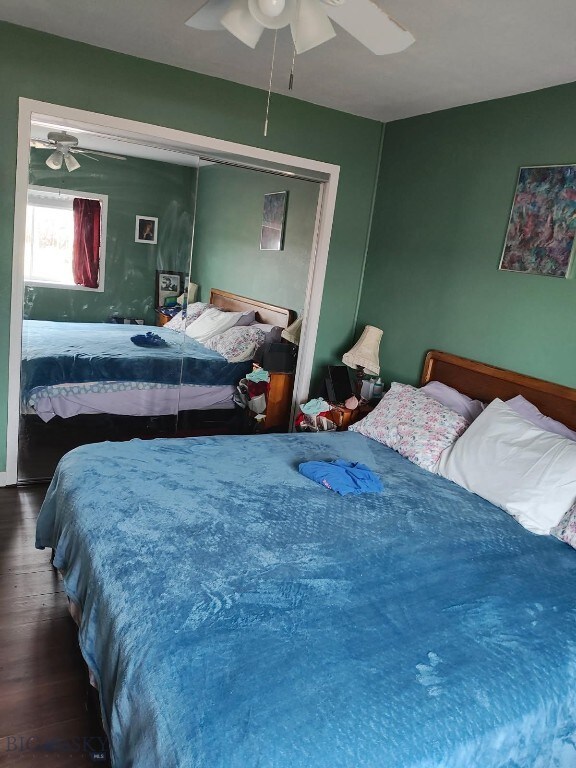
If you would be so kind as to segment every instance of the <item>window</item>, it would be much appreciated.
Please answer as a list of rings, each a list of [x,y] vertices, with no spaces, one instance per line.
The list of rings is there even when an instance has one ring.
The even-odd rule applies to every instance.
[[[29,187],[28,194],[24,267],[24,279],[27,284],[39,285],[60,288],[95,291],[104,291],[104,279],[107,196],[60,190],[42,187]],[[100,244],[98,259],[98,287],[86,287],[75,282],[73,274],[74,248],[74,216],[73,205],[75,197],[99,201],[101,209]]]

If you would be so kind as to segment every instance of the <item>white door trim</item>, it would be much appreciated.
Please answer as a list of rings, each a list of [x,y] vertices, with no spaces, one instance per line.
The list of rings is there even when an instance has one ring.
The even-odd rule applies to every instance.
[[[5,476],[0,472],[0,485],[17,483],[18,430],[19,426],[23,285],[23,260],[25,237],[25,223],[28,180],[30,129],[32,116],[65,121],[70,128],[78,127],[90,130],[101,130],[146,143],[154,142],[187,151],[236,160],[262,168],[276,168],[298,173],[309,178],[322,182],[318,205],[315,235],[315,246],[312,250],[304,310],[304,319],[293,397],[293,414],[297,403],[304,402],[308,397],[333,220],[340,168],[336,165],[160,126],[20,97],[19,101],[18,142],[16,178],[11,304],[6,467]]]

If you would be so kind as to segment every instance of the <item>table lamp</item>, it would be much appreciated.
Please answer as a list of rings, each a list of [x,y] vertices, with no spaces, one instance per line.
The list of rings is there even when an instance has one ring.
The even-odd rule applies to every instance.
[[[302,323],[302,318],[300,317],[291,323],[287,328],[283,329],[281,333],[281,337],[287,341],[298,346],[300,342],[301,329]]]
[[[379,349],[381,338],[383,334],[382,330],[373,326],[366,325],[359,339],[353,347],[343,355],[342,362],[349,367],[356,369],[357,379],[357,390],[356,395],[360,399],[361,394],[362,382],[365,372],[369,374],[378,375],[380,371],[379,358]]]

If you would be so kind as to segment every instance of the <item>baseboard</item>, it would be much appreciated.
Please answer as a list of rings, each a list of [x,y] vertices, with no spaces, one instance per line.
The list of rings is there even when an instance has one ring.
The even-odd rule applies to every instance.
[[[0,472],[0,487],[5,487],[7,484],[7,473],[5,472]]]

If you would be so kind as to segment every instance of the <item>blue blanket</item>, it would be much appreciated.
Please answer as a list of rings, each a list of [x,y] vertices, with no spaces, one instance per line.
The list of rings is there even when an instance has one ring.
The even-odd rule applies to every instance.
[[[23,320],[22,391],[25,399],[35,387],[58,384],[103,381],[135,381],[174,384],[220,385],[237,383],[251,368],[251,363],[230,363],[221,355],[185,335],[166,328],[102,323],[76,323]],[[168,342],[168,346],[160,348],[139,347],[130,340],[132,335],[149,332],[156,333]]]
[[[420,469],[387,448],[354,432],[205,438],[89,445],[72,451],[61,461],[38,520],[37,546],[54,546],[68,594],[83,607],[80,640],[83,654],[100,682],[104,719],[112,741],[114,768],[573,768],[576,764],[576,552],[557,540],[528,533],[503,511],[449,482]],[[382,494],[339,497],[308,481],[296,468],[305,460],[332,460],[338,457],[367,464],[385,481]]]

